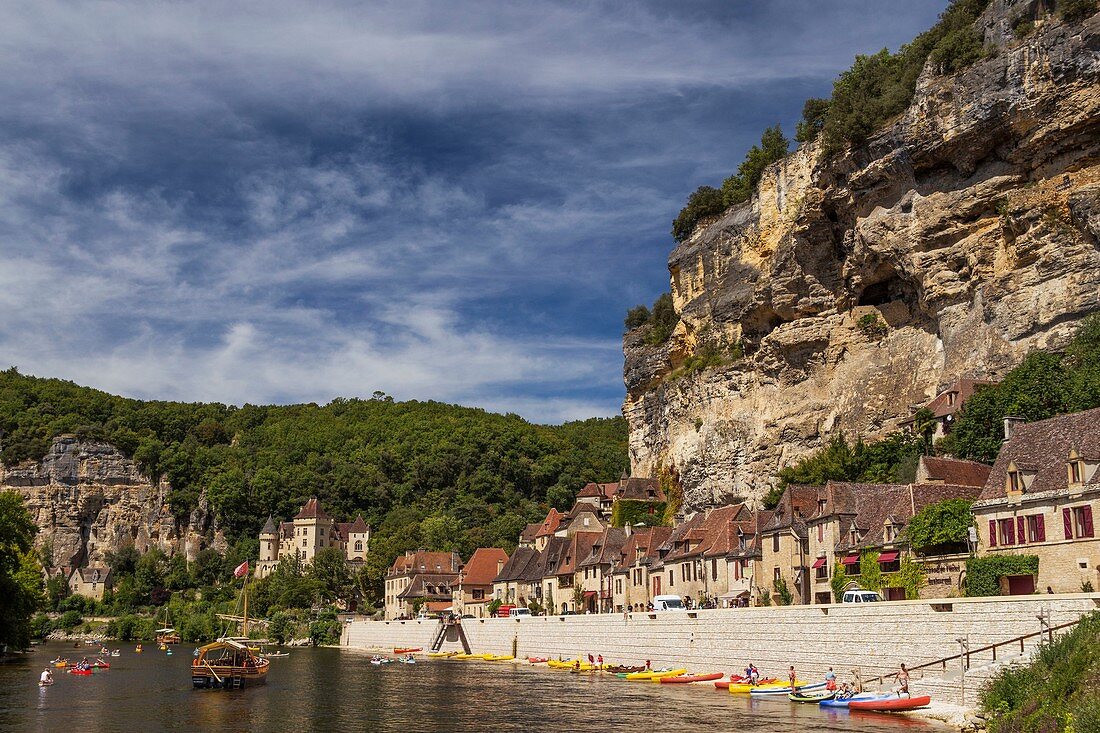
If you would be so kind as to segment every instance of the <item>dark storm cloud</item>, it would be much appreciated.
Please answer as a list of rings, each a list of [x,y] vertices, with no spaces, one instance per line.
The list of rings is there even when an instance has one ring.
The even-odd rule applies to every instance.
[[[498,3],[10,3],[0,33],[0,297],[0,361],[128,394],[235,402],[320,400],[381,389],[398,396],[458,401],[547,421],[615,412],[622,397],[619,336],[624,310],[667,288],[668,223],[691,188],[722,180],[765,126],[781,120],[789,130],[806,96],[826,93],[831,79],[856,53],[896,46],[932,23],[943,2]]]

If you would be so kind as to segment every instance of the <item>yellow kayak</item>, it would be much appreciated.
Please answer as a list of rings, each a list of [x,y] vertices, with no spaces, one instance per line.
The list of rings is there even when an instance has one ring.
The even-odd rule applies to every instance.
[[[748,694],[753,690],[764,690],[790,687],[788,682],[777,682],[754,685],[743,683],[731,683],[728,689],[731,694]],[[795,686],[801,686],[806,684],[804,681],[798,680]]]
[[[514,656],[496,655],[490,654],[486,654],[481,657],[486,661],[508,661],[516,659]]]
[[[457,653],[455,652],[431,652],[427,653],[427,657],[443,658],[454,657]]]
[[[483,659],[483,655],[476,655],[461,653],[455,654],[450,659],[462,660]]]
[[[633,681],[649,681],[663,677],[678,676],[685,674],[687,670],[683,668],[672,670],[653,670],[628,674],[625,679]]]
[[[551,660],[547,662],[547,667],[558,669],[572,669],[576,663],[581,660],[560,661],[556,660]]]

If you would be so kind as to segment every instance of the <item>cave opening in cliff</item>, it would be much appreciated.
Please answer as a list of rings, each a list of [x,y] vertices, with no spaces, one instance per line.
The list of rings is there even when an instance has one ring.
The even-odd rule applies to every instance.
[[[864,287],[858,298],[857,305],[862,306],[879,306],[896,301],[901,301],[911,305],[915,303],[916,294],[912,286],[892,271],[889,275]]]

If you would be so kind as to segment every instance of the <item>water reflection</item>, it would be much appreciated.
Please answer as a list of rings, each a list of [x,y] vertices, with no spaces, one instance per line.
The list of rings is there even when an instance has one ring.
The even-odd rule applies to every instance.
[[[188,671],[191,647],[180,648],[172,658],[159,653],[135,654],[124,649],[122,657],[112,659],[112,669],[83,678],[59,673],[54,687],[38,688],[36,679],[43,666],[59,652],[72,656],[72,646],[46,645],[28,659],[0,666],[0,731],[90,730],[96,733],[187,730],[248,731],[348,730],[441,732],[490,730],[507,733],[552,728],[563,731],[633,727],[643,731],[703,729],[710,731],[850,731],[860,733],[884,733],[910,727],[937,730],[925,721],[787,703],[784,699],[752,699],[715,690],[709,685],[676,686],[633,683],[602,675],[579,675],[526,666],[427,660],[415,665],[371,666],[366,654],[328,649],[297,649],[287,658],[273,660],[267,685],[241,691],[191,690]]]

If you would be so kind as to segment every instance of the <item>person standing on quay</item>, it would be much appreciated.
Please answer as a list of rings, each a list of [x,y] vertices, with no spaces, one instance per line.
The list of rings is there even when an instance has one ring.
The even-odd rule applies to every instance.
[[[909,686],[910,676],[905,664],[901,663],[899,672],[895,676],[898,683],[897,687],[893,690],[900,696],[903,692],[907,697],[911,697]]]
[[[789,671],[789,677],[790,687],[792,692],[797,692],[798,688],[796,686],[797,674],[794,666],[790,664]]]

